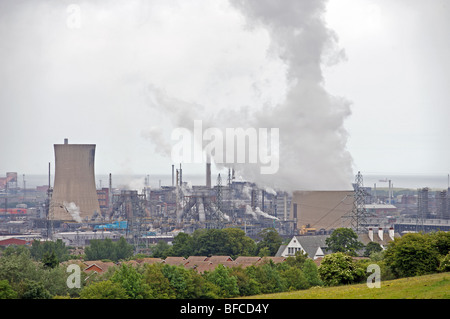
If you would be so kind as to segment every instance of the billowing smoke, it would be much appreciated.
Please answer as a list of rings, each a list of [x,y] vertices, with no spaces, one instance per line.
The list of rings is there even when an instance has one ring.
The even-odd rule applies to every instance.
[[[223,131],[227,128],[279,128],[279,169],[275,174],[261,175],[261,164],[222,164],[226,166],[234,166],[236,175],[255,182],[261,186],[290,191],[298,189],[349,189],[352,177],[352,158],[346,149],[347,133],[344,127],[344,121],[350,114],[350,103],[343,98],[330,95],[324,88],[323,65],[339,62],[344,56],[343,51],[337,47],[337,35],[327,27],[324,19],[325,1],[311,0],[289,0],[284,1],[258,0],[230,0],[232,4],[246,19],[249,30],[267,29],[271,39],[270,55],[276,53],[287,65],[287,80],[290,85],[283,102],[273,105],[262,105],[257,110],[244,107],[230,110],[224,109],[206,117],[196,105],[187,108],[181,107],[180,101],[171,100],[153,88],[160,105],[166,105],[166,109],[173,113],[173,118],[176,125],[191,128],[194,119],[202,119],[204,127],[210,125]],[[272,145],[267,145],[269,151]]]
[[[269,30],[274,48],[288,65],[288,76],[291,86],[284,102],[272,108],[262,109],[255,113],[251,123],[257,127],[275,127],[280,129],[280,171],[274,176],[262,176],[264,184],[288,190],[299,189],[348,189],[352,173],[352,159],[346,148],[347,134],[343,124],[346,117],[350,115],[349,102],[344,99],[332,96],[325,91],[323,84],[322,65],[331,61],[336,62],[344,54],[337,47],[335,34],[327,27],[323,17],[325,10],[325,1],[309,0],[310,1],[231,0],[234,5],[245,15],[250,27],[263,27]],[[250,175],[258,181],[258,175],[254,167],[247,165],[242,167],[243,175]]]
[[[80,214],[80,210],[78,206],[73,202],[68,203],[66,202],[63,203],[65,210],[70,214],[74,221],[81,223],[82,221]]]

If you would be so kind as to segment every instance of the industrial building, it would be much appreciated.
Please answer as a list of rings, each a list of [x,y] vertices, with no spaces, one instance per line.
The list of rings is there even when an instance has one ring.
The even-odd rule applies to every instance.
[[[54,185],[49,208],[49,219],[53,220],[82,222],[90,220],[92,217],[100,214],[100,209],[95,182],[95,173],[94,169],[95,153],[95,145],[87,144],[69,144],[66,138],[63,144],[54,144],[55,160],[55,176]]]
[[[290,219],[294,221],[294,227],[298,232],[311,231],[324,231],[328,232],[334,229],[342,227],[351,227],[350,217],[353,209],[354,197],[354,191],[293,191]]]

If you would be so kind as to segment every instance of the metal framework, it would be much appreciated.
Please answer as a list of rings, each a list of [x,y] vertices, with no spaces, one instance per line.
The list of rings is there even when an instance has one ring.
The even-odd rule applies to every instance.
[[[368,231],[367,226],[367,221],[368,213],[365,206],[366,198],[368,195],[366,191],[363,186],[363,178],[362,174],[358,171],[358,173],[355,178],[355,183],[353,184],[354,192],[354,201],[353,208],[351,216],[351,225],[353,229],[356,233],[362,233]]]

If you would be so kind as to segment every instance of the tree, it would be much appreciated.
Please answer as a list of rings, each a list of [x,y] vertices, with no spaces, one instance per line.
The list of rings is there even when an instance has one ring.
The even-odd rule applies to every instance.
[[[237,283],[237,278],[231,274],[231,269],[225,267],[220,263],[214,270],[205,274],[206,280],[212,283],[218,287],[218,298],[231,298],[235,297],[239,295],[239,289]]]
[[[328,247],[333,253],[340,252],[346,253],[350,255],[356,256],[356,251],[361,249],[365,246],[360,242],[358,241],[358,237],[356,233],[352,229],[348,228],[339,228],[334,230],[332,234],[325,241]]]
[[[166,241],[162,240],[160,240],[154,247],[152,250],[152,257],[156,258],[160,258],[164,259],[168,256],[172,255],[172,248]]]
[[[45,252],[43,257],[42,260],[44,267],[49,268],[54,268],[58,266],[59,264],[59,262],[54,251],[50,251],[52,252]]]
[[[311,287],[316,286],[322,286],[323,284],[322,280],[320,278],[317,265],[315,264],[313,260],[309,259],[306,259],[301,268],[302,269],[306,279]]]
[[[0,299],[15,299],[17,298],[17,294],[12,288],[7,280],[0,280]]]
[[[44,256],[54,255],[56,259],[60,262],[68,260],[69,256],[68,249],[65,244],[60,238],[55,241],[47,241],[43,242],[36,240],[34,240],[30,249],[30,253],[32,258],[39,261],[43,260]]]
[[[365,274],[364,269],[357,267],[356,263],[354,263],[351,257],[341,252],[330,254],[324,257],[318,269],[319,274],[320,278],[326,285],[333,286],[344,284],[350,284],[360,282],[364,278]]]
[[[132,256],[133,254],[133,246],[127,243],[126,239],[123,237],[121,237],[115,244],[116,256],[117,260],[125,260]]]
[[[90,245],[87,247],[85,249],[86,260],[105,260],[103,259],[111,260],[116,262],[122,259],[127,259],[133,255],[133,246],[127,243],[125,238],[121,237],[118,242],[114,242],[109,238],[103,239],[91,240]]]
[[[181,232],[177,235],[176,235],[173,241],[173,247],[172,251],[175,256],[182,256],[186,258],[193,254],[193,240],[191,236],[190,235],[183,232]]]
[[[258,233],[258,238],[259,236],[260,240],[257,244],[256,249],[258,255],[260,255],[260,251],[265,248],[268,248],[269,252],[269,256],[275,256],[279,248],[282,243],[282,238],[274,228],[266,228],[264,229]]]
[[[383,249],[380,244],[379,244],[375,242],[370,242],[366,245],[364,253],[364,257],[369,257],[374,253],[378,253],[382,251],[383,251]]]
[[[20,298],[23,299],[50,299],[53,297],[52,296],[44,286],[41,282],[37,282],[32,280],[25,280],[27,281],[21,283],[21,294]]]
[[[145,265],[145,270],[143,276],[144,282],[149,286],[151,293],[150,298],[159,299],[174,299],[176,296],[174,289],[170,286],[170,282],[164,275],[162,271],[163,265],[159,263],[157,263],[150,265]]]
[[[431,237],[430,236],[418,233],[409,233],[400,238],[396,238],[388,244],[384,259],[386,263],[391,269],[393,273],[396,277],[402,277],[419,276],[436,272],[439,266],[440,260],[439,252]]]
[[[110,280],[105,280],[101,281],[92,283],[85,287],[83,289],[80,294],[80,299],[127,299],[128,297],[126,290],[118,283]]]
[[[306,277],[301,269],[296,267],[286,267],[285,271],[281,271],[281,277],[284,279],[286,288],[288,290],[300,290],[309,288],[310,286]]]
[[[240,296],[248,296],[255,295],[260,293],[260,286],[258,282],[253,278],[250,277],[245,270],[241,267],[233,267],[230,274],[236,277]]]
[[[152,295],[149,287],[143,280],[143,275],[136,270],[136,268],[130,265],[122,264],[118,270],[116,270],[111,278],[111,281],[120,284],[122,288],[124,288],[129,299],[145,299]]]

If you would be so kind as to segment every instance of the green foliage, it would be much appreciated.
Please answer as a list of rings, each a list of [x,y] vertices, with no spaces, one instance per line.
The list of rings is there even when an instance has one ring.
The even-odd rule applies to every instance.
[[[109,238],[101,240],[91,240],[90,245],[87,247],[85,249],[86,260],[102,260],[106,259],[111,260],[116,262],[120,260],[127,259],[133,255],[133,246],[126,242],[125,238],[121,237],[119,241],[114,242]]]
[[[375,253],[378,253],[382,251],[383,249],[380,244],[379,244],[375,242],[370,242],[366,245],[365,250],[363,256],[368,257]]]
[[[153,251],[153,257],[158,257],[163,258],[166,256],[201,256],[224,255],[234,258],[238,256],[250,256],[254,255],[256,244],[252,239],[246,236],[244,231],[234,228],[227,228],[223,229],[198,229],[191,235],[183,233],[179,233],[174,239],[172,248],[161,243],[157,245]]]
[[[365,270],[357,266],[351,257],[341,252],[330,254],[324,257],[318,269],[319,275],[324,284],[330,286],[334,286],[344,284],[350,284],[360,282],[364,278],[365,274]]]
[[[53,297],[52,296],[44,286],[42,282],[38,282],[31,280],[26,280],[26,281],[20,283],[21,289],[21,293],[20,295],[21,299],[50,299]]]
[[[235,297],[239,295],[239,289],[237,283],[237,278],[231,274],[232,270],[227,268],[220,264],[212,271],[206,273],[205,278],[207,280],[219,288],[217,293],[219,298],[230,298]]]
[[[260,285],[256,279],[249,276],[246,270],[245,270],[241,267],[233,267],[230,274],[235,277],[236,277],[238,286],[239,292],[241,296],[248,296],[255,295],[260,293]]]
[[[274,228],[267,228],[259,232],[258,236],[261,240],[257,243],[256,250],[256,254],[259,256],[266,256],[267,251],[269,256],[275,256],[279,248],[282,243],[282,238]],[[260,253],[264,250],[264,254]]]
[[[278,270],[276,265],[272,261],[261,264],[260,266],[251,266],[247,267],[247,274],[257,282],[258,282],[261,293],[269,293],[280,292],[285,290],[286,284],[284,279]]]
[[[160,258],[164,259],[168,256],[172,255],[173,248],[165,241],[164,240],[160,240],[152,250],[152,257],[156,258]]]
[[[8,281],[6,280],[0,280],[0,299],[15,299],[17,298],[17,294],[10,285]]]
[[[163,264],[156,263],[154,264],[145,266],[145,270],[143,276],[144,281],[150,289],[151,294],[150,294],[149,298],[154,299],[174,299],[176,296],[175,291],[170,285],[169,279],[165,277],[162,271]]]
[[[128,295],[125,289],[121,285],[120,283],[114,282],[110,280],[105,280],[103,281],[95,282],[87,286],[81,291],[80,296],[81,299],[127,299]]]
[[[58,266],[59,264],[59,262],[54,251],[50,251],[52,252],[45,252],[43,257],[42,260],[44,267],[49,268],[54,268]]]
[[[321,286],[324,284],[320,278],[317,265],[315,264],[313,260],[309,259],[307,259],[302,265],[301,269],[302,269],[306,279],[308,282],[309,286],[313,287],[316,286]]]
[[[390,242],[385,252],[385,263],[391,268],[393,273],[397,278],[402,277],[406,277],[417,276],[436,272],[439,266],[439,252],[432,240],[435,237],[416,233],[411,233],[405,235],[400,238],[395,238],[394,241]]]
[[[189,270],[184,268],[180,266],[164,265],[162,269],[163,274],[169,281],[170,286],[175,292],[177,299],[196,299],[200,297],[201,293],[194,284],[196,280],[195,276],[200,276],[193,270]]]
[[[352,229],[348,228],[339,228],[334,230],[332,234],[326,239],[326,243],[329,249],[334,253],[339,252],[346,253],[350,255],[356,256],[356,251],[361,249],[365,246],[360,242],[358,241],[358,237],[356,233]]]
[[[441,259],[440,264],[438,270],[438,271],[443,272],[449,272],[450,270],[450,253],[449,253]]]
[[[42,261],[44,257],[49,258],[50,256],[56,260],[56,264],[64,261],[68,260],[69,255],[68,250],[64,243],[61,239],[54,241],[46,241],[42,242],[37,240],[34,240],[30,249],[31,256],[36,260]],[[54,263],[51,265],[54,266]]]
[[[144,282],[142,274],[138,272],[136,268],[130,265],[122,264],[118,270],[116,270],[111,278],[111,282],[118,283],[125,290],[127,295],[129,299],[145,299],[151,297],[152,293],[150,287]]]

